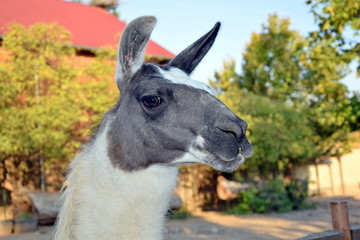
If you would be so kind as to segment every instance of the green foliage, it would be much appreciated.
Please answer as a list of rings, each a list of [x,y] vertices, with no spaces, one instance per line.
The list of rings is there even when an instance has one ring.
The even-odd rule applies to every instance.
[[[355,131],[360,129],[360,94],[359,92],[355,92],[353,96],[350,99],[351,112],[350,113],[350,127],[352,131]]]
[[[339,56],[338,49],[332,40],[324,39],[320,39],[316,41],[312,41],[310,36],[307,47],[304,51],[303,57],[300,62],[304,67],[305,77],[301,84],[303,98],[298,100],[305,110],[309,121],[315,131],[314,139],[318,145],[318,150],[321,155],[334,156],[342,155],[350,151],[350,144],[348,134],[350,131],[350,126],[353,121],[353,110],[354,106],[348,96],[348,89],[339,81],[349,73],[349,69],[348,62]]]
[[[116,10],[119,4],[117,0],[106,0],[108,1],[100,0],[91,0],[90,3],[90,5],[92,5],[100,7],[105,9],[118,18],[119,16],[119,14],[117,10]]]
[[[223,65],[224,65],[223,68],[224,69],[219,72],[215,72],[215,81],[210,81],[210,85],[220,93],[231,91],[233,87],[237,87],[235,83],[239,82],[238,81],[238,76],[235,70],[235,62],[233,59],[228,62],[225,61]]]
[[[253,187],[241,193],[239,200],[239,203],[235,206],[226,211],[230,214],[244,214],[259,213],[282,212],[286,212],[294,210],[307,209],[305,208],[313,207],[305,202],[308,196],[307,181],[294,180],[287,184],[282,181],[278,180],[273,180],[258,188]]]
[[[311,7],[311,11],[314,15],[319,27],[318,31],[312,32],[309,39],[313,42],[317,42],[326,41],[331,43],[336,54],[336,58],[348,63],[353,59],[357,59],[358,63],[358,74],[360,74],[360,59],[358,53],[360,49],[359,41],[360,25],[360,4],[358,0],[307,0],[306,3]]]
[[[293,180],[286,186],[287,195],[289,199],[293,205],[292,209],[295,210],[299,210],[313,207],[313,205],[306,202],[306,200],[308,197],[308,181],[302,180]]]
[[[65,63],[65,56],[71,56],[75,53],[69,46],[70,33],[54,24],[50,25],[39,24],[31,26],[28,30],[20,25],[10,25],[10,31],[3,39],[3,48],[11,53],[9,61],[0,64],[0,110],[1,114],[0,123],[0,139],[1,143],[0,152],[6,155],[31,154],[41,152],[49,157],[65,156],[70,149],[66,147],[68,137],[71,133],[72,127],[76,118],[81,113],[77,103],[75,80],[76,72],[70,66]]]
[[[190,215],[191,217],[191,213],[189,211],[183,210],[175,210],[177,211],[173,211],[169,213],[168,218],[172,220],[180,220],[187,219]]]
[[[298,84],[303,78],[301,73],[302,69],[299,60],[306,41],[298,32],[289,29],[290,19],[282,19],[275,15],[270,15],[268,19],[268,24],[263,26],[262,33],[252,33],[250,44],[247,44],[245,52],[243,54],[243,63],[242,67],[243,73],[238,79],[239,86],[257,94],[267,96],[271,98],[285,100],[290,99],[298,89]]]
[[[284,173],[293,165],[303,163],[311,159],[314,154],[315,145],[311,138],[312,134],[312,130],[308,127],[306,119],[301,112],[295,110],[285,103],[256,95],[248,94],[240,96],[241,104],[238,105],[238,112],[245,116],[249,116],[248,121],[249,125],[250,137],[254,147],[254,154],[248,162],[247,165],[250,169],[254,164],[262,177],[268,178],[275,174]]]
[[[103,113],[109,109],[116,101],[119,96],[119,92],[114,80],[114,76],[116,60],[116,50],[112,48],[108,47],[103,47],[95,50],[95,59],[81,72],[81,76],[86,79],[86,83],[83,89],[79,91],[84,94],[82,103],[86,109],[87,112],[92,113],[90,120],[94,122],[98,122]]]
[[[245,163],[245,167],[242,170],[258,172],[262,178],[268,179],[280,174],[286,174],[291,166],[310,161],[315,154],[315,145],[312,139],[313,134],[312,129],[308,126],[306,118],[301,110],[296,110],[290,105],[281,101],[268,98],[268,97],[246,92],[238,87],[238,86],[232,77],[211,83],[216,87],[224,89],[222,86],[227,86],[226,91],[219,94],[218,97],[234,112],[248,123],[248,136],[254,148],[254,155]],[[226,73],[222,74],[232,68],[232,63],[224,65],[224,70],[217,76],[231,76]]]
[[[112,79],[115,63],[112,59],[113,53],[109,50],[102,49],[98,51],[98,58],[85,66],[75,64],[75,49],[71,47],[70,36],[69,32],[56,24],[45,24],[39,23],[27,28],[17,24],[9,26],[9,32],[4,36],[3,47],[9,54],[8,60],[0,63],[0,142],[0,159],[8,166],[12,166],[14,170],[6,169],[18,180],[22,176],[28,179],[30,174],[29,169],[35,166],[40,156],[45,159],[45,168],[50,170],[54,164],[65,163],[69,160],[87,137],[89,127],[99,120],[101,115],[111,106],[118,95]]]
[[[312,41],[303,37],[298,33],[290,29],[290,19],[281,19],[276,15],[270,15],[268,21],[260,34],[254,33],[245,51],[241,74],[236,74],[234,61],[225,62],[223,70],[215,73],[215,79],[211,84],[218,89],[219,97],[226,104],[239,116],[249,123],[248,136],[254,147],[254,154],[246,163],[244,171],[257,171],[262,177],[269,178],[276,176],[280,173],[286,174],[295,164],[310,163],[319,156],[338,156],[351,151],[351,143],[349,137],[350,130],[358,130],[358,117],[359,99],[357,94],[349,98],[347,88],[339,81],[349,72],[348,64],[338,54],[333,42],[326,39],[319,41]]]
[[[336,0],[328,0],[314,1],[310,0],[306,3],[309,4],[319,26],[318,31],[313,32],[309,35],[307,48],[301,61],[306,70],[306,77],[302,84],[306,97],[302,102],[306,107],[308,118],[316,133],[314,137],[318,147],[318,151],[323,155],[335,156],[339,156],[351,151],[351,143],[349,137],[349,132],[359,130],[358,119],[359,100],[357,92],[349,99],[346,87],[339,81],[349,73],[349,63],[354,59],[359,59],[358,54],[360,47],[358,38],[360,31],[360,3],[355,0],[348,0],[344,1]],[[353,38],[348,36],[353,34]]]

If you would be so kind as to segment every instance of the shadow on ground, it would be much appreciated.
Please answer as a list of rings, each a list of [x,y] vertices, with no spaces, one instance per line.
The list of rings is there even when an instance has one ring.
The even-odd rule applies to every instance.
[[[211,240],[219,239],[228,240],[239,239],[264,240],[287,239],[296,239],[315,232],[321,232],[332,228],[329,202],[335,200],[344,200],[348,201],[349,207],[349,213],[350,223],[355,225],[360,224],[360,198],[346,197],[333,197],[329,198],[316,198],[311,200],[317,203],[317,208],[309,210],[297,211],[279,214],[262,214],[239,216],[226,215],[216,212],[202,212],[194,215],[194,217],[184,221],[168,221],[168,233],[165,239],[172,240],[179,240],[183,239],[190,240],[206,239]]]
[[[349,207],[350,224],[360,224],[360,195],[358,198],[348,197],[317,198],[311,200],[317,202],[317,208],[312,210],[296,211],[280,214],[251,215],[239,216],[227,215],[217,212],[200,212],[185,220],[169,220],[166,224],[165,240],[216,240],[220,239],[225,240],[267,240],[296,239],[311,233],[324,231],[332,228],[329,202],[333,200],[344,200],[348,201]],[[15,235],[7,237],[0,237],[0,240],[51,240],[51,227],[41,227],[37,232]]]

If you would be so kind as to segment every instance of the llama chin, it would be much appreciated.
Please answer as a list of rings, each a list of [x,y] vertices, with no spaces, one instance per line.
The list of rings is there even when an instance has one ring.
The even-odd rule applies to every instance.
[[[215,97],[212,90],[204,84],[191,79],[189,76],[206,54],[214,42],[221,24],[217,22],[211,30],[179,54],[165,66],[144,63],[144,51],[156,22],[155,17],[145,16],[136,19],[129,23],[122,35],[119,48],[116,76],[116,83],[121,94],[117,104],[106,113],[90,143],[84,146],[83,151],[71,161],[66,179],[67,185],[64,189],[61,201],[62,206],[57,221],[54,234],[54,240],[93,240],[97,239],[146,240],[163,240],[164,221],[172,192],[176,185],[179,164],[198,163],[206,164],[220,171],[233,171],[244,162],[245,157],[250,157],[252,148],[245,135],[247,124]]]

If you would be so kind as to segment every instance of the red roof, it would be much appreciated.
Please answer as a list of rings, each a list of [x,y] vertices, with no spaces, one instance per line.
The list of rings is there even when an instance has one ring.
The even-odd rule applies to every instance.
[[[106,11],[100,8],[73,2],[68,2],[61,0],[0,0],[0,34],[4,34],[7,25],[11,23],[19,23],[28,26],[38,22],[49,23],[57,22],[72,33],[72,41],[74,45],[86,48],[97,48],[106,45],[112,45],[117,44],[118,39],[126,24],[118,19],[114,16]],[[146,54],[159,57],[174,58],[173,54],[156,43],[150,40],[146,50]]]

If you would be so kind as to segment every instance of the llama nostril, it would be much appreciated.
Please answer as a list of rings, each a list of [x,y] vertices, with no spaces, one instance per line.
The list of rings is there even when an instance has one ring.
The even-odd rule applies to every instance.
[[[225,133],[233,136],[237,142],[241,142],[242,136],[242,132],[240,128],[239,130],[241,131],[231,130],[224,128],[218,127],[219,130]]]

